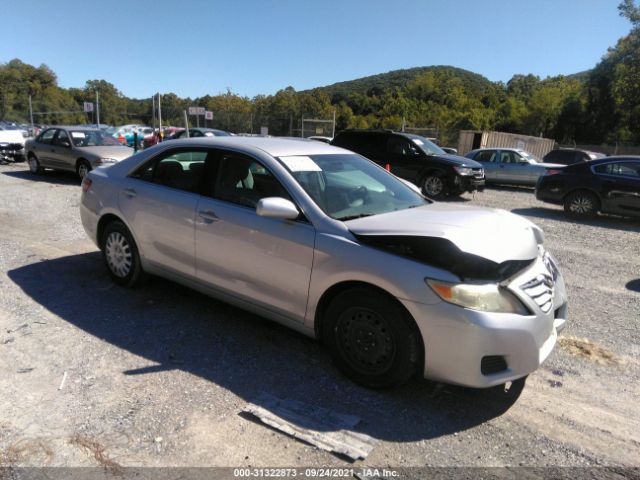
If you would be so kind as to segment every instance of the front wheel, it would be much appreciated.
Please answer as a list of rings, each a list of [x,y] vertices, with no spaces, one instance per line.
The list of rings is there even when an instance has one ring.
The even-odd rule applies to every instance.
[[[431,173],[426,176],[423,181],[422,185],[423,193],[427,196],[431,198],[442,198],[447,195],[445,181],[444,177],[440,174],[436,173]]]
[[[37,175],[42,173],[43,170],[36,156],[35,155],[31,155],[30,154],[28,163],[30,172]]]
[[[332,300],[324,316],[323,333],[323,340],[330,350],[335,364],[345,375],[358,384],[371,388],[385,388],[404,383],[417,371],[422,355],[420,334],[412,319],[405,310],[392,299],[375,290],[364,288],[354,288],[341,293]]]
[[[579,191],[571,193],[565,200],[564,207],[565,212],[573,216],[590,218],[596,215],[600,207],[600,203],[598,197],[594,194],[588,191]]]
[[[137,247],[129,230],[121,221],[112,221],[105,229],[102,238],[102,250],[103,258],[112,279],[116,283],[123,286],[132,287],[142,282],[145,278],[145,274],[141,266],[140,259]]]

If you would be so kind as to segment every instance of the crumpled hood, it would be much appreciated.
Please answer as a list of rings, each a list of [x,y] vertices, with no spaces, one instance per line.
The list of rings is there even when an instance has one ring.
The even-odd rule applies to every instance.
[[[442,203],[433,203],[428,205],[352,220],[345,222],[350,231],[358,236],[428,237],[447,239],[464,252],[485,258],[498,264],[511,260],[530,260],[536,258],[538,251],[537,245],[542,241],[543,233],[536,225],[524,218],[504,210]]]

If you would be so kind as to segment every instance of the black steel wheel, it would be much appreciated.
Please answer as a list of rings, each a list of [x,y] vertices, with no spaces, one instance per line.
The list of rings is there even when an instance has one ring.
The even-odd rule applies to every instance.
[[[356,288],[341,293],[332,300],[325,314],[323,326],[323,337],[326,344],[330,349],[335,363],[343,373],[357,383],[370,388],[385,388],[403,383],[416,373],[422,358],[422,344],[420,334],[413,320],[397,301],[374,289]]]

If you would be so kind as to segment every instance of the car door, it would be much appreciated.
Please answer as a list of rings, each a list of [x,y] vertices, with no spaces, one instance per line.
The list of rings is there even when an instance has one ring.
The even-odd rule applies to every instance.
[[[536,183],[532,179],[533,176],[528,161],[516,152],[511,150],[499,150],[498,179],[500,183],[523,184],[527,184]]]
[[[485,173],[485,178],[487,182],[491,182],[496,183],[498,180],[498,154],[497,150],[489,149],[491,150],[483,150],[479,152],[474,156],[473,160],[479,162],[483,166]]]
[[[37,138],[34,143],[32,150],[43,167],[53,167],[53,151],[52,143],[58,130],[57,128],[51,128],[43,131]]]
[[[200,183],[208,151],[204,149],[175,148],[161,153],[146,163],[125,179],[118,197],[119,207],[136,238],[139,249],[145,261],[162,270],[185,277],[195,278],[194,248],[195,234],[195,213],[199,198]]]
[[[208,185],[198,203],[195,223],[196,231],[196,273],[199,280],[232,295],[302,322],[305,314],[314,250],[315,228],[304,219],[294,221],[257,216],[255,205],[260,198],[277,196],[291,199],[283,186],[262,163],[253,158],[233,152],[219,150],[215,158],[208,158],[209,168]]]
[[[425,164],[428,160],[421,155],[417,147],[406,138],[398,136],[390,135],[386,143],[386,161],[388,162],[391,173],[397,176],[415,183],[419,180],[417,177],[418,173],[426,166]]]
[[[51,166],[54,168],[64,170],[75,170],[75,161],[72,154],[72,144],[67,132],[63,129],[58,129],[56,134],[51,143]]]
[[[603,201],[603,206],[607,211],[630,215],[640,215],[640,161],[627,160],[598,165],[594,168],[594,172],[599,178],[602,184],[601,194]]]

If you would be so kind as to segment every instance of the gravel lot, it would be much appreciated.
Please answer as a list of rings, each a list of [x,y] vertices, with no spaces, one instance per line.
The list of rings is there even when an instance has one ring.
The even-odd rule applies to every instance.
[[[471,390],[417,380],[396,390],[379,392],[362,389],[343,378],[332,365],[327,353],[315,342],[265,320],[158,278],[142,288],[130,290],[112,285],[94,245],[86,238],[78,217],[79,183],[72,175],[50,172],[40,177],[31,176],[24,164],[0,166],[0,465],[44,466],[300,466],[384,467],[435,466],[640,466],[639,372],[640,268],[640,221],[607,218],[576,222],[565,217],[560,208],[536,202],[531,189],[503,188],[465,196],[458,201],[508,209],[534,221],[546,231],[547,247],[560,261],[570,295],[570,320],[558,345],[544,366],[529,377],[521,393]],[[267,427],[239,412],[263,391],[363,418],[357,429],[378,441],[367,460],[354,462],[306,444]]]

